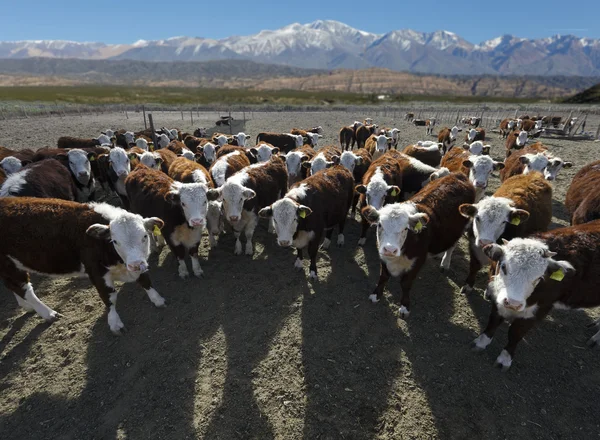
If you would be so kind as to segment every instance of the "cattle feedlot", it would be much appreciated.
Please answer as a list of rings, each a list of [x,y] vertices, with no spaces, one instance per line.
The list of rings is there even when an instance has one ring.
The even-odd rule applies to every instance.
[[[598,309],[573,310],[555,309],[520,341],[511,368],[504,372],[494,366],[508,339],[508,323],[502,323],[486,350],[476,353],[470,346],[486,327],[493,303],[484,297],[488,268],[479,271],[472,292],[460,292],[469,271],[469,245],[465,235],[458,241],[449,270],[440,271],[440,256],[429,256],[412,285],[409,317],[401,312],[400,278],[391,277],[378,304],[368,300],[379,280],[380,264],[375,228],[368,229],[365,246],[358,246],[362,224],[359,213],[346,219],[343,247],[336,246],[338,229],[334,228],[331,246],[318,252],[317,265],[318,280],[309,279],[309,254],[304,252],[303,270],[295,268],[296,250],[278,246],[276,235],[268,232],[268,220],[260,219],[253,237],[254,255],[234,255],[236,238],[228,227],[212,250],[205,232],[198,252],[203,278],[194,277],[189,256],[185,259],[191,276],[180,279],[177,260],[167,245],[148,259],[151,284],[166,301],[166,307],[155,307],[139,283],[118,284],[118,314],[127,331],[117,337],[110,332],[108,311],[88,278],[32,275],[31,282],[40,300],[63,316],[50,325],[34,313],[25,313],[10,290],[0,283],[0,439],[14,439],[356,439],[477,438],[588,439],[600,437],[600,351],[585,344],[599,329],[591,326],[600,316]],[[398,150],[422,140],[437,141],[437,136],[426,136],[426,128],[402,119],[359,112],[255,112],[233,130],[249,134],[252,147],[259,132],[287,133],[293,128],[323,127],[319,146],[338,145],[339,128],[371,117],[377,125],[399,128]],[[59,136],[96,137],[105,129],[144,130],[141,113],[95,115],[35,118],[0,121],[0,146],[16,150],[56,147]],[[573,163],[552,181],[552,229],[570,225],[564,197],[575,174],[587,163],[600,159],[598,142],[539,138],[554,156]],[[155,127],[177,128],[190,133],[197,127],[215,128],[216,112],[194,115],[194,126],[177,112],[154,112]],[[492,160],[505,160],[505,140],[483,121]],[[494,170],[484,194],[491,195],[500,186],[499,171]],[[461,124],[455,149],[461,148],[467,128]],[[118,205],[120,199],[99,193],[102,199]],[[58,227],[54,224],[38,224],[39,231]],[[24,245],[36,250],[36,243],[24,237]],[[229,134],[229,127],[218,127],[219,131]],[[433,134],[448,124],[437,124]]]

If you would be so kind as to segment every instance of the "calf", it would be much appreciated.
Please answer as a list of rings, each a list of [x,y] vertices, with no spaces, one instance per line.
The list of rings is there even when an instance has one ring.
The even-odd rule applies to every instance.
[[[131,170],[131,162],[127,152],[120,147],[116,147],[107,154],[101,155],[98,158],[98,163],[102,165],[103,169],[106,170],[106,178],[110,189],[116,193],[120,199],[125,209],[129,209],[129,202],[125,186],[125,180]]]
[[[436,123],[436,119],[432,118],[431,119],[427,119],[425,122],[426,130],[426,135],[433,135],[433,130]]]
[[[220,147],[217,146],[210,142],[207,142],[202,145],[198,145],[196,148],[197,154],[202,155],[198,159],[198,163],[207,168],[209,168],[214,163],[217,158],[217,153]]]
[[[341,154],[340,150],[333,146],[327,146],[318,151],[318,153],[312,160],[303,162],[302,166],[310,170],[310,176],[322,170],[330,167],[339,163],[339,161]]]
[[[209,172],[214,182],[216,187],[220,187],[224,185],[225,181],[231,176],[237,172],[250,165],[250,162],[246,155],[239,151],[235,151],[217,159],[209,169]]]
[[[567,192],[565,201],[565,205],[571,217],[571,225],[576,225],[586,223],[600,218],[600,188],[598,184],[600,181],[600,161],[596,161],[586,165],[575,175]]]
[[[426,259],[428,254],[437,254],[452,250],[463,233],[467,224],[467,219],[461,216],[458,210],[459,206],[465,203],[473,203],[475,195],[474,188],[463,174],[452,174],[429,183],[422,191],[407,202],[389,204],[378,210],[372,206],[365,207],[362,211],[365,218],[372,224],[377,224],[377,246],[381,261],[381,270],[378,285],[368,299],[375,303],[381,299],[385,286],[391,276],[401,277],[402,294],[400,311],[401,317],[408,318],[410,311],[410,289]]]
[[[297,184],[282,199],[258,211],[261,217],[272,218],[278,244],[283,247],[294,246],[297,250],[297,259],[294,266],[299,269],[303,269],[303,249],[308,248],[308,253],[311,260],[309,278],[318,280],[316,260],[321,239],[325,234],[325,238],[322,248],[327,249],[330,244],[334,225],[338,225],[339,229],[337,240],[338,247],[344,244],[343,233],[347,215],[353,200],[353,176],[347,169],[338,165],[312,176]]]
[[[247,147],[247,143],[251,136],[246,134],[242,132],[241,132],[236,135],[234,135],[231,144],[235,146],[243,147]]]
[[[542,173],[546,179],[552,181],[556,179],[558,174],[562,168],[571,168],[573,163],[564,161],[561,158],[552,156],[542,144],[536,143],[515,152],[505,160],[506,167],[501,171],[500,176],[501,182],[513,176],[520,174],[526,174],[533,171],[537,171]]]
[[[118,130],[115,134],[115,140],[116,146],[119,146],[125,149],[129,148],[135,141],[136,134],[134,132],[122,130]],[[148,137],[151,138],[151,131]]]
[[[375,134],[375,132],[378,127],[377,125],[362,125],[357,127],[355,135],[358,147],[359,148],[365,148],[365,144],[367,140],[371,135]]]
[[[409,112],[405,114],[404,119],[405,121],[409,121],[410,122],[414,119],[415,115],[414,113],[410,112]]]
[[[304,143],[302,136],[298,135],[294,135],[286,133],[274,133],[262,132],[257,135],[256,142],[257,146],[260,142],[267,143],[275,147],[278,147],[282,152],[286,153],[296,148],[302,147]]]
[[[167,149],[161,149],[153,152],[146,152],[142,154],[136,153],[131,153],[129,158],[134,159],[134,154],[138,158],[140,163],[147,167],[151,169],[159,170],[168,175],[169,168],[173,162],[173,161],[177,159],[177,155],[171,151]]]
[[[437,143],[433,143],[430,145],[425,146],[413,145],[409,145],[401,152],[409,156],[413,157],[430,166],[435,167],[439,166],[442,158],[442,154],[441,151],[442,145]]]
[[[406,200],[419,191],[432,180],[450,174],[446,168],[437,169],[426,164],[410,156],[404,154],[395,150],[390,150],[384,155],[395,159],[399,161],[401,170],[402,180],[400,200]]]
[[[144,166],[139,166],[127,176],[125,183],[131,211],[144,216],[156,216],[164,220],[164,227],[160,233],[178,261],[178,273],[181,278],[186,278],[189,274],[185,261],[186,254],[191,256],[193,272],[196,277],[202,277],[203,273],[198,257],[198,249],[205,224],[209,200],[215,200],[218,194],[205,183],[184,183],[176,182],[164,173]]]
[[[6,176],[8,176],[18,171],[23,168],[23,166],[27,164],[21,160],[13,156],[8,156],[0,160],[0,167],[4,172]]]
[[[467,143],[463,144],[463,149],[468,150],[470,154],[477,155],[489,155],[491,149],[491,145],[484,145],[482,141],[475,141],[470,144]]]
[[[391,138],[391,147],[397,149],[397,147],[399,140],[399,136],[400,130],[397,128],[394,128],[390,129],[386,129],[384,133],[382,133]]]
[[[284,161],[278,157],[273,157],[269,162],[252,165],[240,171],[228,178],[224,185],[216,190],[220,201],[222,201],[225,218],[232,226],[236,240],[234,254],[240,256],[242,252],[242,245],[240,239],[241,232],[245,232],[246,242],[245,255],[253,255],[252,237],[258,221],[257,213],[261,209],[272,204],[286,193],[287,187],[287,173]]]
[[[180,157],[173,161],[168,171],[168,175],[174,180],[183,183],[205,183],[209,188],[213,188],[214,184],[210,175],[206,168],[199,164],[182,157]]]
[[[143,287],[151,301],[158,307],[164,306],[165,301],[152,286],[148,273],[149,234],[153,229],[163,227],[163,222],[157,218],[145,218],[106,204],[82,204],[54,199],[10,198],[0,200],[0,228],[3,232],[3,237],[0,241],[0,277],[8,289],[14,293],[19,305],[28,311],[34,311],[49,323],[61,316],[37,298],[30,281],[29,272],[34,272],[51,275],[67,275],[76,273],[88,276],[108,310],[108,323],[112,332],[119,335],[124,326],[116,310],[117,294],[114,283],[136,281]]]
[[[316,151],[309,145],[304,145],[303,147],[297,148],[281,156],[285,158],[288,175],[288,183],[290,186],[297,182],[306,178],[308,174],[308,168],[302,166],[304,162],[309,161],[316,155]]]
[[[305,130],[296,128],[292,128],[290,131],[291,134],[304,136],[302,137],[306,138],[308,134],[309,133],[314,133],[322,135],[323,134],[323,130],[322,126],[318,126],[312,128],[308,130]]]
[[[453,148],[442,158],[441,166],[447,168],[452,172],[460,172],[467,176],[476,189],[476,201],[480,200],[483,196],[487,187],[489,178],[493,171],[502,170],[504,167],[504,163],[493,160],[490,156],[484,155],[472,155],[469,151],[462,148]]]
[[[499,126],[499,130],[501,134],[502,138],[505,138],[515,129],[516,125],[516,121],[511,119],[505,119],[503,120],[502,120]]]
[[[513,150],[518,150],[523,148],[526,144],[528,139],[528,135],[526,131],[513,131],[507,137],[505,146],[506,152],[506,156],[507,158],[512,154]]]
[[[382,155],[389,150],[389,144],[392,139],[384,135],[372,135],[365,141],[364,147],[371,155],[374,160],[378,159]],[[360,144],[358,148],[362,148]]]
[[[6,180],[0,188],[0,197],[22,197],[53,198],[72,201],[75,201],[77,197],[77,189],[73,180],[68,170],[62,163],[55,159],[47,159],[27,165],[19,171],[8,176]]]
[[[471,143],[475,141],[484,141],[485,139],[485,130],[482,128],[473,128],[468,131],[465,137],[465,142]]]
[[[340,129],[339,135],[340,147],[343,151],[352,150],[354,147],[356,140],[354,126],[345,126]]]
[[[306,136],[308,145],[312,146],[314,148],[318,148],[318,143],[319,139],[323,138],[323,136],[317,133],[306,132]]]
[[[443,146],[443,152],[444,154],[454,146],[456,141],[457,135],[460,130],[456,125],[452,129],[445,127],[441,129],[438,135],[438,143],[441,143]]]
[[[111,144],[111,138],[106,135],[101,135],[97,138],[78,138],[66,136],[59,138],[57,142],[57,147],[64,149],[85,148],[89,148],[102,145],[103,144]]]
[[[516,238],[501,245],[493,244],[485,247],[484,252],[493,262],[494,274],[487,289],[492,298],[492,307],[488,323],[482,334],[473,341],[473,349],[484,350],[491,342],[499,325],[505,320],[509,321],[508,342],[496,360],[496,364],[505,371],[509,369],[513,361],[517,345],[534,326],[537,322],[542,320],[554,309],[570,309],[600,307],[600,295],[598,288],[600,281],[600,221],[597,220],[586,224],[568,227],[537,234],[529,238]],[[600,342],[600,330],[587,341],[590,347],[598,346]]]
[[[481,250],[486,245],[498,242],[501,239],[508,239],[527,236],[535,232],[546,231],[551,221],[552,215],[552,186],[538,173],[532,173],[527,175],[518,175],[506,180],[491,197],[484,198],[476,204],[459,206],[461,214],[472,221],[472,228],[468,231],[470,256],[470,266],[469,273],[462,291],[469,292],[473,289],[477,272],[488,262]]]
[[[277,155],[279,152],[279,148],[263,143],[261,143],[254,148],[250,149],[251,153],[256,157],[256,162],[266,162],[270,160],[273,155]]]

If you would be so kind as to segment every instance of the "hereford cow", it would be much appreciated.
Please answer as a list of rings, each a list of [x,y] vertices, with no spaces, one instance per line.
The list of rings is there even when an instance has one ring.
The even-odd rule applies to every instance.
[[[340,147],[342,151],[353,150],[356,140],[354,126],[345,126],[340,129],[339,135]]]
[[[465,137],[465,142],[469,143],[469,144],[475,141],[484,141],[485,139],[485,130],[482,128],[473,128],[468,131]]]
[[[310,161],[306,161],[302,163],[302,166],[310,170],[309,174],[312,175],[320,171],[330,167],[338,164],[342,152],[335,147],[331,145],[332,146],[327,146],[321,149]]]
[[[436,122],[436,119],[432,118],[431,119],[427,119],[425,122],[426,130],[426,135],[433,135],[433,130],[435,126]]]
[[[214,184],[210,175],[207,169],[198,163],[188,160],[182,156],[172,162],[168,172],[169,177],[176,181],[183,183],[205,183],[209,188],[213,188]]]
[[[505,138],[515,129],[516,125],[516,121],[511,119],[505,119],[503,120],[502,120],[499,126],[499,130],[501,134],[502,138]]]
[[[356,133],[355,135],[358,147],[359,148],[365,148],[365,145],[370,136],[374,135],[378,127],[377,125],[361,125],[356,128]]]
[[[515,175],[522,174],[526,174],[532,171],[537,171],[542,173],[546,179],[552,181],[556,179],[558,174],[562,168],[568,168],[572,167],[572,163],[561,159],[550,154],[545,146],[539,143],[536,143],[515,152],[505,160],[506,167],[501,171],[500,176],[501,182]]]
[[[235,255],[242,255],[242,245],[240,239],[241,232],[245,232],[246,242],[245,255],[253,255],[253,249],[252,238],[258,222],[258,211],[263,208],[272,204],[287,192],[287,173],[284,161],[275,155],[269,162],[255,164],[243,169],[227,179],[224,185],[216,190],[220,201],[222,201],[225,218],[233,228],[236,241],[234,251]]]
[[[47,159],[27,165],[19,171],[8,176],[6,180],[0,188],[0,197],[22,197],[53,198],[72,201],[75,201],[77,196],[77,189],[73,180],[68,170],[62,163],[55,159]]]
[[[493,160],[490,156],[484,155],[472,155],[469,150],[457,147],[450,150],[442,159],[441,166],[447,168],[452,172],[458,172],[462,173],[468,177],[470,182],[474,185],[476,192],[476,201],[480,200],[485,193],[490,175],[494,171],[500,170],[504,168],[504,163]]]
[[[262,132],[257,135],[256,142],[256,146],[260,143],[267,143],[275,147],[278,147],[282,152],[286,153],[296,148],[302,147],[304,144],[303,137],[299,135],[294,135],[287,133],[274,133]]]
[[[251,153],[256,157],[256,162],[260,163],[269,161],[273,155],[277,155],[279,152],[279,148],[263,143],[261,143],[254,148],[250,149]]]
[[[401,277],[402,298],[399,313],[404,318],[408,318],[410,311],[410,289],[429,253],[433,255],[452,250],[463,233],[468,222],[458,211],[459,206],[465,203],[473,203],[475,195],[474,188],[463,174],[450,174],[427,185],[422,191],[407,202],[389,204],[378,210],[370,205],[362,209],[363,215],[371,224],[377,224],[377,246],[381,261],[381,270],[378,285],[368,299],[375,303],[379,301],[390,276]]]
[[[457,135],[460,130],[458,127],[455,126],[450,129],[447,126],[441,129],[438,135],[438,143],[441,143],[443,146],[443,152],[444,154],[454,146],[457,138]]]
[[[196,277],[202,277],[203,273],[198,257],[198,248],[206,222],[206,217],[209,200],[215,200],[218,194],[204,183],[186,183],[176,182],[164,173],[144,166],[138,166],[127,177],[125,183],[131,211],[144,216],[156,216],[164,220],[164,227],[160,233],[178,261],[178,273],[181,278],[186,278],[189,274],[185,261],[186,254],[191,256],[193,272]]]
[[[196,158],[198,163],[207,168],[209,168],[214,163],[217,158],[217,154],[220,147],[219,147],[214,144],[210,142],[207,142],[203,144],[196,147],[196,151],[200,156]]]
[[[597,290],[600,280],[600,221],[594,221],[586,224],[563,228],[537,234],[529,238],[517,238],[501,245],[493,244],[485,247],[484,252],[493,262],[494,276],[490,282],[487,289],[492,299],[492,307],[488,323],[482,334],[473,341],[473,349],[484,350],[491,342],[499,325],[505,320],[511,323],[508,332],[508,342],[496,360],[496,364],[505,372],[512,365],[517,345],[534,326],[537,322],[542,320],[554,309],[574,309],[600,307],[600,295]],[[600,345],[600,330],[587,341],[590,348]]]
[[[246,155],[239,151],[235,151],[217,159],[209,169],[209,172],[213,180],[216,187],[221,187],[229,177],[246,167],[250,166],[250,162]]]
[[[461,214],[472,221],[472,229],[468,231],[470,255],[470,266],[469,273],[462,291],[470,292],[473,288],[477,272],[481,269],[482,265],[487,265],[487,259],[482,253],[481,249],[486,245],[498,242],[501,239],[511,239],[517,237],[525,237],[535,232],[546,231],[551,221],[552,215],[552,187],[538,172],[525,175],[518,175],[506,180],[491,197],[487,197],[475,204],[459,206]]]
[[[149,241],[148,235],[153,229],[163,227],[163,222],[157,218],[145,218],[106,204],[82,204],[54,199],[10,198],[0,200],[0,228],[3,232],[3,238],[0,242],[0,276],[8,289],[14,293],[19,305],[28,311],[34,311],[46,321],[51,322],[61,316],[37,298],[30,281],[29,271],[51,275],[87,274],[108,309],[108,323],[112,333],[119,334],[124,326],[116,310],[117,294],[114,283],[137,281],[145,290],[150,300],[158,307],[164,306],[165,301],[152,286],[148,273]]]
[[[236,135],[234,135],[231,144],[235,146],[246,147],[248,142],[251,137],[251,136],[246,134],[242,132],[240,132]]]
[[[430,166],[435,167],[439,166],[442,158],[441,148],[443,144],[433,143],[427,146],[411,145],[408,146],[401,152],[416,159]]]
[[[600,161],[596,161],[586,165],[575,175],[567,192],[565,202],[565,206],[571,218],[571,225],[576,225],[586,223],[600,218],[600,187],[598,183],[600,182]]]
[[[58,138],[57,147],[63,149],[85,148],[89,148],[106,144],[112,145],[111,139],[109,136],[101,134],[98,138],[78,138],[66,136]]]
[[[528,139],[528,135],[526,131],[513,131],[507,137],[505,146],[506,152],[506,159],[512,154],[513,150],[519,150],[525,147]]]
[[[295,149],[281,156],[285,159],[288,175],[288,183],[290,186],[297,182],[306,178],[308,174],[308,168],[301,166],[304,162],[312,160],[316,153],[316,152],[309,144]]]
[[[125,180],[131,170],[131,161],[126,151],[120,147],[116,147],[107,154],[101,155],[98,158],[98,162],[106,172],[106,178],[110,189],[116,193],[120,199],[125,209],[129,209],[129,202],[125,186]]]
[[[334,225],[338,225],[339,231],[336,244],[341,247],[345,242],[343,233],[346,220],[353,198],[353,176],[347,169],[338,165],[312,176],[297,184],[280,200],[260,210],[260,217],[272,218],[278,244],[283,247],[294,246],[297,250],[297,258],[294,266],[299,269],[303,269],[303,249],[307,248],[310,259],[309,279],[318,280],[316,261],[321,239],[325,235],[322,247],[326,250],[330,245]]]
[[[364,147],[371,155],[374,160],[378,159],[382,155],[389,150],[389,146],[392,138],[388,137],[384,135],[372,135],[365,141]],[[361,148],[360,144],[358,148]]]
[[[28,162],[25,162],[13,156],[8,156],[0,160],[0,167],[4,172],[6,176],[8,176],[22,169]]]

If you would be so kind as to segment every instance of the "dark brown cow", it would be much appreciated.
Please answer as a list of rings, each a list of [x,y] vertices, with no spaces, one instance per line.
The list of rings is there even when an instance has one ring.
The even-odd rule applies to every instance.
[[[506,180],[491,197],[486,198],[473,205],[461,205],[460,210],[461,214],[473,221],[473,226],[468,230],[470,253],[470,270],[462,292],[468,292],[472,290],[474,285],[476,274],[487,261],[481,250],[483,246],[497,242],[501,239],[511,239],[517,237],[525,237],[533,233],[547,230],[552,218],[552,187],[543,177],[540,173],[535,172],[525,175],[517,175]]]
[[[355,130],[353,126],[345,126],[340,129],[339,135],[340,147],[343,151],[352,150],[356,142]]]
[[[17,150],[13,150],[5,147],[0,146],[0,160],[10,156],[15,157],[20,160],[27,163],[31,162],[36,153],[36,152],[30,149]]]
[[[57,142],[57,147],[62,149],[85,148],[90,148],[102,145],[102,140],[106,140],[106,143],[110,143],[110,138],[105,135],[101,135],[99,139],[95,138],[78,138],[66,136],[59,138]]]
[[[438,143],[441,143],[443,147],[443,152],[444,154],[454,146],[457,138],[457,135],[460,130],[458,127],[454,126],[452,129],[445,127],[441,129],[438,135]]]
[[[353,176],[345,167],[338,165],[309,177],[293,186],[284,198],[262,209],[258,214],[262,217],[272,218],[279,245],[283,247],[293,246],[297,248],[298,256],[294,266],[299,269],[303,269],[303,249],[308,248],[308,253],[311,260],[309,278],[316,280],[318,278],[316,261],[321,240],[324,234],[325,238],[322,248],[327,249],[330,245],[334,225],[338,225],[339,229],[337,240],[337,245],[342,246],[345,242],[343,233],[346,220],[353,198]]]
[[[586,165],[575,175],[567,192],[566,196],[565,205],[571,217],[571,225],[576,225],[586,223],[600,218],[600,161],[596,161]]]
[[[512,154],[513,150],[517,150],[521,149],[525,147],[528,139],[528,135],[526,131],[521,131],[515,130],[510,133],[507,137],[505,145],[506,153],[507,158]]]
[[[355,136],[356,138],[358,148],[365,148],[365,144],[367,140],[370,136],[374,134],[378,127],[378,126],[374,124],[372,125],[362,125],[357,127]]]
[[[113,283],[137,281],[145,290],[152,302],[159,307],[164,306],[165,301],[152,286],[148,273],[149,242],[148,235],[153,229],[163,227],[163,222],[157,218],[145,218],[106,204],[82,204],[54,199],[18,198],[0,198],[0,228],[3,232],[3,237],[0,241],[0,277],[8,289],[14,293],[20,306],[29,311],[34,311],[45,320],[51,322],[61,316],[37,298],[30,281],[28,270],[51,275],[70,275],[74,273],[87,274],[108,309],[108,324],[114,333],[119,334],[125,328],[116,310],[117,292]]]
[[[574,309],[600,307],[600,293],[598,289],[600,282],[600,220],[584,224],[563,228],[537,234],[525,239],[517,238],[505,243],[501,246],[496,244],[485,246],[484,251],[493,262],[492,267],[494,276],[488,286],[487,291],[492,298],[492,307],[488,323],[482,334],[473,341],[473,350],[484,350],[491,342],[498,327],[506,320],[510,322],[508,333],[508,342],[496,360],[496,365],[506,371],[512,365],[517,345],[533,327],[554,309]],[[600,330],[587,341],[590,347],[598,346],[600,342]]]
[[[53,198],[72,201],[75,201],[77,196],[77,189],[69,171],[62,163],[55,159],[46,159],[41,161],[30,164],[15,173],[11,174],[0,188],[0,197],[22,197]]]
[[[187,253],[191,257],[194,276],[202,277],[203,273],[198,258],[198,248],[206,222],[206,217],[209,200],[215,200],[218,194],[204,183],[184,183],[176,182],[163,172],[139,165],[126,178],[125,183],[131,211],[144,216],[156,216],[162,219],[165,224],[161,234],[173,254],[179,262],[178,273],[182,279],[189,275],[185,260]]]
[[[410,312],[410,292],[412,285],[429,254],[435,255],[444,252],[451,252],[464,231],[468,221],[458,211],[460,204],[473,203],[475,196],[474,188],[463,174],[452,174],[432,182],[407,202],[389,204],[378,210],[371,206],[365,207],[362,211],[365,218],[372,224],[377,224],[377,245],[381,262],[381,271],[378,285],[369,297],[372,302],[378,302],[390,277],[401,277],[402,294],[400,312],[401,316],[407,318]]]
[[[286,165],[288,172],[288,183],[290,186],[297,182],[306,178],[310,169],[303,166],[303,163],[312,160],[317,153],[310,145],[305,145],[295,149],[281,156],[285,158]]]
[[[401,152],[416,159],[430,166],[435,167],[439,166],[442,158],[442,154],[440,150],[440,144],[432,144],[434,145],[427,146],[409,145]]]
[[[275,147],[279,148],[282,152],[286,153],[290,151],[303,146],[304,145],[304,141],[303,137],[299,135],[295,135],[287,133],[276,133],[262,132],[257,135],[256,141],[256,145],[258,145],[262,142],[263,143],[267,143]]]

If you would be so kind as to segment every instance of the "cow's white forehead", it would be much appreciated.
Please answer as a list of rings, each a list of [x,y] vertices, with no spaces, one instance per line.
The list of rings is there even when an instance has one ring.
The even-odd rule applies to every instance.
[[[341,155],[340,160],[340,164],[352,172],[354,170],[358,156],[349,151],[346,151]]]
[[[272,206],[273,214],[274,219],[280,224],[284,225],[290,223],[297,218],[297,209],[298,205],[291,199],[287,197],[285,197],[275,202]]]
[[[184,184],[179,182],[175,182],[172,187],[172,191],[178,193],[182,201],[187,204],[190,203],[201,203],[207,200],[206,196],[208,189],[207,185],[203,183],[188,183]]]
[[[541,153],[535,154],[526,154],[525,157],[530,161],[526,166],[526,172],[533,171],[543,171],[547,167],[549,162],[548,157]]]
[[[319,153],[313,160],[311,163],[311,174],[315,174],[315,173],[324,169],[327,167],[327,161],[323,153]]]
[[[145,139],[141,138],[140,138],[136,140],[135,143],[137,147],[147,151],[148,149],[148,143]]]
[[[502,247],[504,253],[502,260],[506,266],[508,274],[507,278],[517,278],[531,281],[543,275],[548,265],[548,259],[544,256],[549,250],[548,246],[543,242],[538,240],[525,238],[515,238]]]
[[[269,146],[265,144],[262,144],[256,148],[258,153],[257,152],[257,157],[260,163],[261,162],[265,162],[267,161],[271,158],[273,150],[273,147],[269,147]]]
[[[146,152],[142,154],[140,158],[140,162],[144,165],[150,168],[157,168],[158,165],[156,161],[160,156],[157,154],[150,152]]]
[[[110,160],[114,163],[124,163],[129,162],[129,159],[124,149],[120,147],[116,147],[116,148],[110,150],[109,156]]]
[[[142,217],[138,215],[125,212],[123,212],[115,218],[111,220],[109,225],[110,227],[111,237],[114,241],[118,241],[122,248],[124,248],[126,244],[133,244],[138,242],[147,232],[144,226]]]
[[[395,203],[386,205],[378,211],[379,213],[379,221],[383,228],[388,231],[391,230],[400,230],[408,227],[409,221],[409,217],[417,213],[416,207],[413,203],[407,202]]]
[[[0,167],[5,171],[7,175],[12,174],[18,171],[22,168],[22,162],[18,159],[12,156],[7,156],[9,157],[6,157],[0,161]]]
[[[494,167],[494,163],[493,159],[489,156],[485,155],[472,155],[468,158],[473,164],[472,169],[479,173],[479,172],[483,173],[492,171]]]
[[[303,153],[299,152],[289,152],[286,156],[285,161],[286,159],[286,164],[289,172],[293,173],[297,173],[300,169],[302,156],[303,156]]]
[[[508,215],[512,210],[514,206],[514,202],[510,199],[502,197],[496,197],[492,196],[484,198],[477,203],[478,216],[480,217],[482,223],[491,222],[495,220],[506,221]]]

